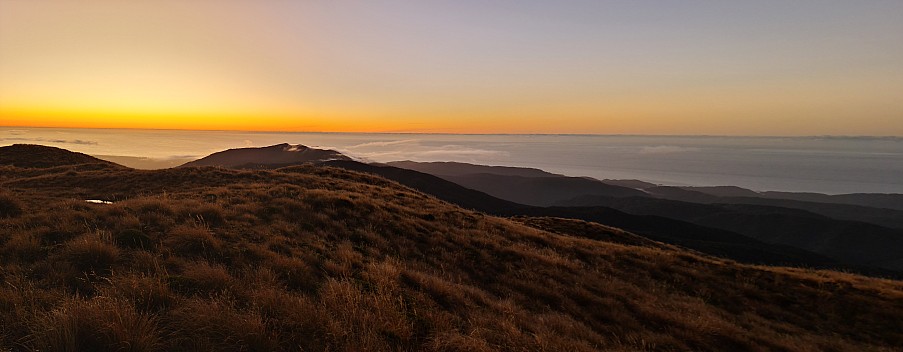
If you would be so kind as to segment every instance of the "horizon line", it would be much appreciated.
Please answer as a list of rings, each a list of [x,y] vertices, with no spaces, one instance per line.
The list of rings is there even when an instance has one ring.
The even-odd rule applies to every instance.
[[[739,134],[735,135],[729,134],[654,134],[632,133],[503,133],[479,133],[435,132],[387,131],[375,132],[351,131],[287,131],[273,130],[205,129],[154,128],[114,127],[70,127],[48,126],[0,126],[5,129],[63,129],[86,130],[119,130],[152,131],[216,132],[232,132],[274,134],[282,133],[313,134],[388,134],[417,135],[447,135],[500,136],[573,136],[626,137],[684,137],[707,138],[727,137],[740,138],[824,138],[847,139],[903,139],[903,135],[827,135],[823,134],[803,135],[745,135]]]

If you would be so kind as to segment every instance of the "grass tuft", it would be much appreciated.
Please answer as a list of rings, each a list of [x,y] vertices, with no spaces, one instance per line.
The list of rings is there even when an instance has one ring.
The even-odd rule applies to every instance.
[[[117,232],[115,236],[115,241],[118,246],[125,248],[150,248],[152,244],[151,237],[138,229],[128,229]]]
[[[76,298],[69,299],[53,310],[36,316],[27,323],[31,333],[26,338],[26,345],[33,350],[69,352],[82,351],[155,351],[159,349],[162,336],[155,318],[147,314],[138,312],[129,303],[119,300],[98,297],[86,301]]]
[[[0,218],[9,218],[16,217],[20,216],[23,212],[23,206],[21,202],[15,197],[11,194],[6,192],[0,192]]]

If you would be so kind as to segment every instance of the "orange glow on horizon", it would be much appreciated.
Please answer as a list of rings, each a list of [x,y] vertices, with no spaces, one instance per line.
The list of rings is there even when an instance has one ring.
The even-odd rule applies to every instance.
[[[826,6],[772,4],[763,12],[740,10],[762,6],[754,2],[727,2],[715,4],[619,5],[603,1],[572,4],[544,3],[524,7],[525,15],[510,17],[506,6],[466,2],[448,7],[422,1],[396,6],[366,2],[249,2],[245,1],[191,2],[166,0],[102,1],[0,1],[0,126],[45,127],[332,132],[512,133],[772,135],[903,135],[903,46],[899,40],[901,4],[888,3],[872,8],[851,3]],[[834,6],[835,13],[851,13],[844,24],[815,21],[811,11]],[[750,33],[760,33],[758,40],[736,40]],[[523,21],[528,13],[549,21]],[[763,28],[760,23],[778,19],[773,28]],[[703,6],[705,11],[673,10]],[[671,17],[674,12],[695,18]],[[644,11],[625,11],[633,6]]]

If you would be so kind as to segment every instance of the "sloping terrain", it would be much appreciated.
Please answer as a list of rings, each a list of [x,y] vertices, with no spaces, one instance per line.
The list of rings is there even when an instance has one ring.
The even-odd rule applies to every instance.
[[[94,155],[95,157],[125,166],[137,169],[152,170],[176,167],[195,160],[194,158],[177,157],[166,159],[143,157],[109,155]]]
[[[869,268],[857,268],[837,262],[826,257],[794,247],[770,244],[729,231],[706,227],[664,217],[630,214],[606,207],[538,207],[523,205],[499,199],[478,191],[472,190],[435,176],[401,168],[367,164],[351,161],[329,161],[322,164],[381,176],[462,207],[501,216],[512,216],[527,215],[539,217],[563,217],[615,225],[663,242],[678,245],[721,257],[754,264],[786,265],[847,270],[883,276],[892,276],[896,274]]]
[[[511,176],[517,172],[536,173],[536,169],[502,168],[499,174],[466,174],[467,170],[493,172],[497,167],[452,163],[421,163],[405,162],[396,164],[436,172],[455,173],[454,167],[462,169],[454,176],[436,175],[466,187],[476,189],[505,200],[543,206],[552,199],[577,194],[574,198],[553,202],[558,207],[507,209],[489,212],[502,215],[558,216],[612,224],[658,240],[745,262],[852,269],[857,272],[883,276],[899,277],[903,271],[903,230],[874,224],[896,224],[903,220],[895,210],[836,204],[803,202],[742,196],[759,195],[751,190],[730,186],[708,187],[688,187],[654,186],[629,194],[593,189],[601,182],[584,178]],[[839,218],[820,216],[816,212],[839,214]],[[802,209],[771,206],[771,204],[796,205]],[[630,219],[631,215],[648,217],[643,220]],[[868,219],[875,222],[856,222]],[[610,207],[626,213],[620,214]]]
[[[857,205],[824,203],[777,199],[746,197],[729,197],[720,199],[718,203],[760,205],[804,210],[825,216],[837,219],[864,222],[890,228],[903,229],[903,210],[870,207]]]
[[[467,188],[432,175],[412,170],[390,166],[385,166],[349,161],[337,160],[320,163],[322,165],[377,175],[400,183],[406,186],[467,209],[475,210],[489,213],[524,208],[524,205],[493,197],[485,193]]]
[[[899,264],[903,257],[903,231],[860,222],[838,220],[801,210],[767,206],[739,204],[701,204],[660,199],[584,196],[565,203],[574,206],[606,206],[633,214],[661,216],[686,221],[703,226],[731,231],[770,243],[788,245],[821,254],[845,263],[903,271]]]
[[[778,199],[783,199],[823,203],[846,204],[899,210],[903,210],[903,194],[851,194],[829,195],[815,193],[771,192],[760,192],[761,196],[765,198]]]
[[[572,177],[550,173],[538,169],[528,168],[476,165],[464,163],[444,162],[432,162],[428,163],[404,161],[387,163],[387,165],[428,173],[469,188],[483,192],[498,198],[533,206],[547,206],[579,196],[589,194],[619,197],[634,196],[646,196],[645,192],[632,188],[608,184],[594,179],[581,177]]]
[[[658,186],[644,189],[649,194],[658,198],[687,202],[710,204],[739,204],[758,205],[802,210],[841,220],[859,221],[886,227],[903,229],[903,210],[880,208],[866,206],[825,202],[826,203],[775,198],[768,198],[757,195],[753,196],[748,195],[751,191],[740,188],[735,192],[720,192],[716,195],[711,193],[710,188],[702,187],[680,187]],[[559,202],[560,205],[586,204],[587,198],[580,200],[582,196],[569,201]],[[729,190],[735,187],[721,187]],[[745,196],[737,196],[740,194],[748,194]],[[711,189],[720,189],[717,187],[712,187]]]
[[[60,167],[80,165],[100,165],[108,167],[117,166],[113,163],[99,159],[85,154],[74,152],[59,148],[36,145],[22,144],[17,144],[13,145],[0,147],[0,165],[14,166],[20,168],[43,168]]]
[[[0,186],[0,209],[7,209],[0,218],[0,350],[232,350],[458,350],[465,351],[520,350],[582,351],[607,350],[771,350],[783,351],[892,350],[903,344],[903,283],[834,272],[744,265],[652,242],[615,229],[564,219],[503,219],[465,210],[379,177],[329,167],[301,166],[272,171],[207,168],[65,172],[36,175],[30,170],[6,166]],[[102,199],[108,195],[119,196],[113,204],[89,204],[82,199]]]
[[[519,203],[536,206],[549,206],[561,201],[588,194],[618,197],[645,196],[645,192],[629,188],[610,185],[596,180],[578,177],[557,176],[553,177],[529,177],[488,174],[470,174],[459,176],[439,176],[445,179],[469,188],[484,192],[493,196]]]
[[[885,194],[864,194],[830,195],[810,193],[775,192],[758,192],[735,186],[679,187],[673,186],[661,186],[637,180],[606,180],[597,181],[605,184],[644,191],[614,193],[610,190],[595,190],[595,181],[582,178],[571,178],[532,168],[489,166],[450,162],[418,162],[404,161],[386,163],[392,166],[414,170],[442,177],[465,186],[488,193],[500,198],[522,203],[542,206],[555,205],[601,205],[565,199],[561,195],[572,195],[576,198],[600,196],[622,197],[627,196],[660,198],[688,202],[709,204],[713,203],[761,205],[804,210],[836,219],[865,222],[885,227],[903,229],[903,210],[893,209],[901,199],[901,195]],[[519,178],[506,179],[507,176],[532,177],[558,177],[556,182],[535,182],[529,183]],[[491,174],[496,176],[486,177],[477,174]],[[569,189],[562,184],[570,184]]]
[[[757,192],[739,187],[729,186],[723,187],[681,187],[687,190],[704,193],[709,195],[721,197],[757,197],[765,199],[786,200],[832,204],[836,204],[855,205],[867,207],[903,210],[903,194],[862,193],[840,194],[832,195],[819,193],[805,192],[795,192],[769,191]]]
[[[852,263],[839,262],[818,254],[790,246],[769,244],[752,238],[725,230],[706,227],[664,217],[629,214],[609,208],[597,207],[564,207],[548,208],[529,206],[500,199],[481,192],[467,188],[435,176],[412,170],[383,165],[369,164],[348,160],[327,160],[315,164],[336,167],[379,175],[464,208],[504,216],[528,215],[537,216],[559,216],[613,224],[667,243],[675,244],[717,256],[754,264],[785,265],[846,270],[885,277],[898,274],[866,267],[859,267]],[[485,169],[516,173],[532,173],[534,169],[495,167],[456,163],[412,163],[421,166],[425,165],[440,170],[461,166],[466,169],[461,172]],[[259,163],[242,165],[246,169],[275,169],[285,165]],[[246,154],[260,149],[246,149]],[[265,155],[261,155],[257,160],[266,160]]]

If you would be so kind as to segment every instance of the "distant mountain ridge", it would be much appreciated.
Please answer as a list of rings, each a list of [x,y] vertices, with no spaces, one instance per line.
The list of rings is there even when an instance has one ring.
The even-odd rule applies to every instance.
[[[664,186],[638,180],[598,180],[559,175],[532,168],[486,166],[461,163],[403,161],[387,163],[393,165],[432,174],[473,189],[479,190],[502,199],[539,206],[589,204],[578,199],[582,197],[648,197],[703,204],[737,204],[760,205],[802,210],[836,219],[864,222],[890,228],[903,229],[903,210],[897,209],[899,205],[903,205],[903,194],[860,194],[830,195],[810,193],[770,192],[759,192],[736,186]],[[610,189],[604,190],[594,189],[600,183],[643,191],[613,193]],[[521,177],[527,175],[538,177],[558,177],[553,180],[526,180]],[[566,194],[574,197],[565,200]]]
[[[614,208],[631,214],[660,216],[685,221],[702,226],[735,232],[768,243],[787,245],[800,248],[844,262],[860,265],[881,267],[903,272],[903,230],[887,228],[867,223],[835,219],[802,210],[762,205],[711,203],[707,204],[652,198],[622,198],[591,196],[584,196],[559,204],[563,206],[602,206]]]
[[[483,192],[471,189],[427,173],[386,165],[368,164],[355,161],[339,160],[321,162],[320,165],[373,174],[380,176],[454,204],[466,209],[470,209],[490,213],[497,213],[501,211],[515,211],[526,206],[514,202],[497,198]]]
[[[831,195],[818,193],[800,192],[765,191],[759,192],[736,186],[666,186],[657,185],[641,189],[653,194],[666,197],[677,197],[676,200],[695,201],[690,199],[705,201],[713,201],[726,198],[757,198],[765,200],[786,201],[849,205],[899,210],[903,210],[903,194],[869,193],[858,193]]]
[[[455,162],[420,162],[405,161],[386,163],[387,165],[410,169],[434,175],[472,189],[478,190],[499,198],[523,204],[537,206],[548,206],[577,196],[589,194],[619,197],[638,196],[645,196],[645,192],[629,187],[609,184],[591,178],[560,175],[533,168],[527,168],[500,166],[489,166]]]
[[[516,170],[482,167],[466,164],[464,168],[454,164],[407,162],[399,165],[413,165],[436,173],[439,177],[502,199],[524,204],[558,207],[520,209],[507,215],[555,216],[587,220],[624,228],[660,241],[677,244],[711,253],[744,260],[764,257],[771,249],[752,255],[751,247],[731,248],[725,244],[742,242],[738,236],[816,253],[851,265],[880,267],[891,270],[903,270],[903,231],[895,226],[900,226],[903,217],[899,211],[842,204],[819,203],[755,197],[759,192],[733,186],[691,187],[660,186],[647,183],[629,181],[622,183],[646,188],[635,193],[608,194],[592,189],[602,182],[589,179],[564,177],[530,177],[516,176]],[[500,171],[499,174],[465,174],[461,172],[454,176],[442,175],[456,173],[448,167],[472,171]],[[646,219],[647,223],[629,220],[627,214],[638,216],[655,216]],[[552,201],[575,193],[580,195],[568,200]],[[626,214],[614,216],[610,209],[616,209]],[[702,228],[686,227],[686,222]],[[726,233],[709,232],[715,228]],[[668,225],[665,219],[678,221]],[[781,255],[790,258],[789,251]]]
[[[215,166],[233,168],[268,168],[261,166],[276,165],[285,166],[332,160],[353,160],[337,151],[331,150],[311,148],[303,145],[295,145],[284,143],[266,147],[255,147],[231,149],[215,153],[200,159],[183,164],[179,167],[206,166]]]
[[[547,177],[534,177],[512,176],[482,173],[456,176],[439,176],[445,179],[459,184],[463,186],[481,191],[500,198],[524,204],[538,206],[550,206],[559,201],[582,195],[588,194],[617,197],[646,196],[645,192],[631,188],[611,185],[590,178],[561,176]]]
[[[662,199],[702,204],[741,204],[766,206],[805,210],[809,212],[837,219],[865,222],[891,228],[903,229],[903,210],[870,206],[849,204],[844,202],[832,202],[830,198],[825,202],[797,200],[782,198],[770,198],[761,194],[756,196],[718,196],[696,190],[700,188],[688,187],[656,186],[645,190],[654,197]],[[582,200],[578,197],[571,201],[560,202],[559,204],[586,204],[586,199]],[[873,199],[880,199],[880,194],[868,196],[877,196]],[[871,205],[875,202],[863,202]]]

